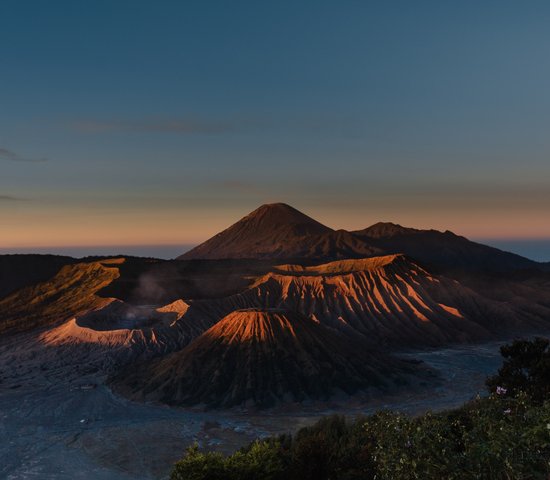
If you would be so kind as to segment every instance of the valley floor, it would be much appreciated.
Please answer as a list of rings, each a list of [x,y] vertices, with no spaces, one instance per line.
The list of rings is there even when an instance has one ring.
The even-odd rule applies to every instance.
[[[319,407],[305,406],[260,412],[239,410],[215,411],[183,410],[154,405],[134,403],[114,395],[104,384],[105,374],[86,368],[86,362],[39,344],[33,335],[21,335],[0,341],[0,439],[0,479],[54,479],[141,480],[166,478],[174,462],[180,458],[188,445],[196,441],[203,447],[229,452],[260,436],[292,431],[314,422],[318,417],[336,412],[353,416],[385,408],[413,413],[456,407],[484,390],[485,376],[496,371],[501,362],[499,351],[500,342],[463,346],[403,354],[422,360],[439,371],[443,379],[440,386],[397,396],[380,398],[366,402],[349,402],[344,405],[326,404]]]

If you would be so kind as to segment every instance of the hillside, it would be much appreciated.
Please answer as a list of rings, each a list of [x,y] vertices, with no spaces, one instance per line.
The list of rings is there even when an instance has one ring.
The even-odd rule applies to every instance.
[[[10,255],[0,255],[0,299],[1,299],[22,288],[34,285],[34,284],[48,280],[56,274],[63,266],[75,263],[78,260],[65,256],[49,255],[27,254],[12,254]]]
[[[117,266],[122,260],[95,262],[73,264],[64,266],[55,276],[48,280],[22,289],[6,297],[0,301],[0,333],[13,333],[60,322],[78,314],[104,305],[110,300],[96,296],[97,292],[109,284],[120,275]]]
[[[241,258],[256,259],[328,258],[340,258],[375,255],[379,251],[345,231],[334,231],[286,204],[277,203],[263,205],[228,228],[178,258],[182,260],[197,259],[237,259]]]
[[[541,264],[515,254],[471,241],[450,231],[441,232],[436,230],[421,230],[403,227],[397,224],[381,222],[364,229],[352,232],[355,236],[372,245],[383,250],[388,254],[403,253],[433,268],[444,269],[473,270],[497,272],[502,272],[523,269],[544,268]]]
[[[297,311],[350,336],[362,335],[374,342],[396,346],[422,346],[475,341],[501,336],[507,332],[546,326],[550,317],[550,307],[540,303],[535,306],[519,300],[517,304],[484,297],[455,280],[432,274],[404,255],[390,255],[365,259],[336,261],[315,266],[292,264],[281,265],[258,279],[249,288],[238,294],[215,300],[193,302],[185,317],[189,321],[208,318],[213,324],[235,309],[254,308],[281,308]]]
[[[253,309],[232,312],[181,351],[159,360],[124,371],[113,380],[114,389],[136,399],[157,401],[178,405],[203,404],[210,407],[228,407],[239,405],[271,406],[283,401],[297,402],[312,399],[326,399],[336,393],[352,394],[367,387],[388,388],[392,386],[392,379],[404,380],[404,375],[414,373],[411,365],[365,348],[361,344],[346,339],[334,331],[298,313],[287,310]]]

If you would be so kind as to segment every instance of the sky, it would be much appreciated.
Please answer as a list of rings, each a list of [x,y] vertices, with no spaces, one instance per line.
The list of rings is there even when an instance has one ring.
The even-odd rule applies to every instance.
[[[333,228],[359,229],[381,220],[414,227],[441,229],[515,249],[530,248],[531,256],[550,261],[550,28],[550,3],[542,1],[284,1],[63,1],[0,0],[0,251],[68,251],[72,248],[101,249],[144,246],[168,249],[198,244],[264,203],[285,201]]]

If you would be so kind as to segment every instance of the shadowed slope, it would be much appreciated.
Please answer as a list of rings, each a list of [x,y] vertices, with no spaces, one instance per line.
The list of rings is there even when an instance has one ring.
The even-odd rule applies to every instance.
[[[504,251],[468,240],[449,231],[442,232],[435,230],[421,230],[403,227],[397,224],[380,222],[362,230],[351,232],[356,236],[374,246],[384,250],[387,254],[396,253],[401,253],[411,256],[416,260],[433,267],[501,272],[513,270],[535,268],[543,268],[543,265],[515,254]]]
[[[280,258],[299,258],[325,260],[347,259],[359,258],[383,254],[384,250],[380,248],[376,247],[365,241],[344,230],[337,230],[322,235],[305,243],[302,253],[298,254],[293,257],[288,256]]]
[[[7,297],[0,301],[0,333],[17,332],[60,322],[80,313],[105,305],[111,300],[96,296],[98,291],[106,286],[120,275],[116,264],[124,260],[120,259],[112,262],[107,261],[101,262],[82,263],[64,266],[55,276],[48,281],[24,288]]]
[[[368,387],[382,387],[390,385],[389,376],[398,377],[414,371],[411,365],[379,353],[368,352],[359,344],[295,312],[280,310],[241,310],[230,314],[207,331],[183,350],[150,364],[124,372],[115,379],[114,384],[116,389],[134,398],[181,405],[199,404],[228,407],[241,404],[267,406],[283,401],[300,401],[308,399],[325,399],[337,392],[352,393]]]
[[[70,257],[53,255],[17,254],[10,255],[0,255],[0,299],[20,289],[49,279],[55,275],[63,266],[75,263],[78,261]]]

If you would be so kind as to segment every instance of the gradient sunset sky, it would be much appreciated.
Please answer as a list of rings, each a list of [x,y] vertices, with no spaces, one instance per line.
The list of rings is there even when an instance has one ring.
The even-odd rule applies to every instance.
[[[276,1],[46,1],[2,0],[0,10],[0,250],[43,249],[59,252],[77,246],[196,244],[224,228],[263,203],[285,201],[333,228],[359,229],[381,220],[422,228],[448,229],[474,239],[546,241],[550,236],[550,3],[542,1]]]

